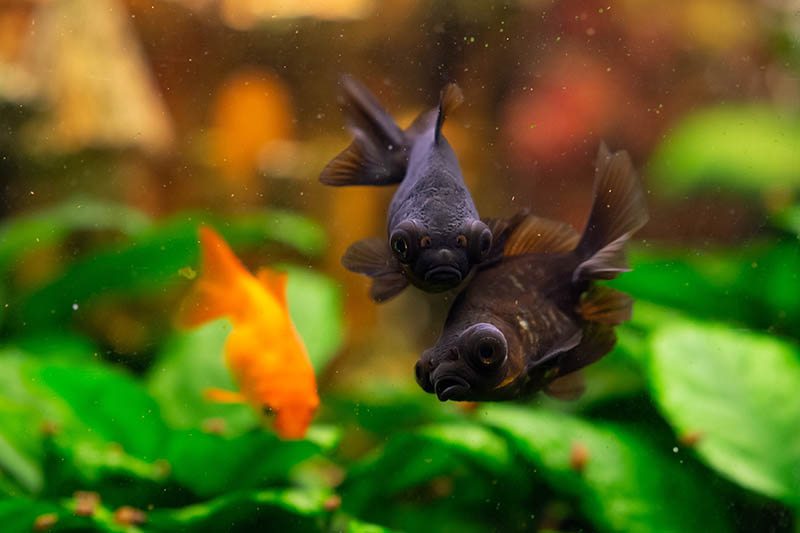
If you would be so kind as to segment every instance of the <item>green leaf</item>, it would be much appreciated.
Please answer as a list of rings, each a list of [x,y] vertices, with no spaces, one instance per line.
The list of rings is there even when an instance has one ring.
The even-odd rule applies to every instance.
[[[725,511],[704,488],[703,480],[695,476],[693,470],[679,461],[679,457],[668,450],[655,449],[649,441],[619,427],[594,425],[562,413],[501,405],[481,407],[484,421],[508,434],[521,454],[532,464],[529,475],[543,476],[554,489],[577,498],[583,512],[601,531],[670,532],[702,531],[709,533],[729,530],[721,520]],[[578,442],[588,450],[588,460],[582,471],[575,470],[571,463],[572,448]]]
[[[320,374],[330,360],[340,349],[344,340],[344,327],[342,317],[343,308],[341,291],[338,285],[328,277],[308,269],[290,265],[282,265],[277,268],[287,271],[289,275],[287,286],[290,314],[295,326],[303,340],[316,373]]]
[[[190,533],[240,532],[259,531],[268,523],[269,531],[318,532],[322,530],[324,514],[323,506],[330,494],[324,491],[316,491],[289,489],[287,490],[269,490],[254,492],[237,492],[205,503],[174,510],[158,510],[150,513],[147,525],[148,531],[159,532],[173,532],[178,531]]]
[[[650,166],[652,173],[668,192],[678,192],[701,186],[717,186],[757,191],[777,187],[790,188],[800,186],[800,174],[798,170],[798,147],[800,143],[800,121],[796,116],[765,106],[725,106],[696,112],[684,118],[676,125],[664,144],[657,149]]]
[[[50,502],[34,500],[22,498],[4,500],[0,501],[0,522],[3,526],[3,530],[9,533],[30,533],[33,529],[34,522],[38,516],[54,513],[58,514],[62,509],[57,505]]]
[[[611,285],[637,298],[633,311],[638,315],[641,299],[691,313],[697,317],[738,322],[757,328],[800,335],[800,300],[794,296],[800,293],[800,249],[795,242],[786,241],[771,245],[757,244],[733,250],[700,251],[639,251],[631,254],[634,270],[615,280]]]
[[[800,205],[795,205],[780,212],[775,218],[777,225],[795,234],[800,240]]]
[[[147,378],[147,387],[150,394],[159,404],[165,421],[173,428],[188,429],[200,429],[205,421],[216,418],[224,420],[227,435],[241,433],[257,425],[258,421],[248,405],[224,404],[207,401],[202,394],[208,388],[213,387],[229,390],[236,390],[224,361],[224,343],[232,328],[227,320],[218,320],[189,332],[177,334],[167,342]]]
[[[440,512],[438,518],[458,530],[475,531],[487,528],[520,523],[517,513],[521,508],[527,520],[530,514],[524,501],[529,497],[530,487],[524,478],[520,478],[511,450],[504,440],[483,426],[464,422],[427,425],[415,431],[398,433],[392,436],[388,442],[351,467],[346,480],[340,488],[343,508],[354,515],[396,529],[415,531],[433,523],[432,508]]]
[[[140,211],[123,204],[86,198],[72,198],[61,203],[29,214],[15,216],[0,225],[0,272],[5,272],[19,256],[41,246],[60,242],[72,232],[90,230],[114,230],[129,235],[137,234],[147,229],[151,223],[149,217]]]
[[[278,482],[286,482],[292,469],[302,462],[320,453],[324,447],[310,440],[296,441],[282,441],[275,435],[261,431],[253,431],[231,439],[198,431],[181,431],[173,433],[166,454],[177,482],[189,488],[199,497],[206,498],[234,490],[252,488]]]
[[[695,448],[702,459],[724,475],[746,487],[795,505],[800,502],[800,404],[797,400],[797,392],[800,385],[800,349],[778,339],[736,330],[717,325],[705,325],[682,322],[668,325],[657,331],[652,339],[651,377],[654,397],[664,414],[679,434],[696,433],[701,437]]]
[[[166,430],[155,401],[149,397],[140,385],[128,376],[105,367],[91,366],[80,367],[61,365],[48,365],[41,368],[38,379],[60,397],[72,409],[73,419],[67,422],[78,433],[87,432],[107,441],[119,443],[128,454],[152,462],[161,457]]]
[[[44,495],[54,497],[72,494],[79,490],[91,490],[102,494],[104,504],[116,506],[127,505],[138,507],[145,507],[167,496],[167,480],[170,469],[169,464],[162,460],[151,463],[136,458],[124,452],[119,445],[102,441],[93,437],[79,439],[57,435],[44,441],[46,453],[44,460],[46,479]]]
[[[226,223],[206,215],[184,214],[174,217],[135,237],[123,245],[95,252],[67,267],[61,276],[30,294],[23,302],[20,319],[29,330],[68,323],[75,303],[82,308],[91,303],[92,299],[102,294],[142,295],[149,294],[188,283],[179,274],[180,268],[198,265],[199,250],[196,233],[199,225],[209,224],[216,228],[234,249],[243,247],[262,246],[266,243],[278,243],[287,245],[304,254],[313,255],[321,252],[325,244],[324,234],[317,224],[301,216],[279,211],[268,211],[261,213],[238,216]]]

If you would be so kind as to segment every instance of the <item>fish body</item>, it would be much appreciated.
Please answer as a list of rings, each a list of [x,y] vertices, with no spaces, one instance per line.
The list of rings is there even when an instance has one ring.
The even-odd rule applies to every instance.
[[[490,401],[514,399],[542,390],[554,397],[569,399],[579,396],[583,389],[580,369],[598,360],[612,349],[616,341],[614,326],[630,318],[633,300],[622,292],[595,284],[596,280],[611,279],[628,270],[624,247],[629,238],[648,221],[644,194],[626,152],[611,154],[603,144],[598,154],[593,208],[583,234],[579,235],[568,225],[525,214],[513,222],[502,242],[503,254],[481,265],[469,284],[454,301],[437,344],[424,352],[416,366],[416,378],[424,390],[437,394],[440,400]]]
[[[273,427],[282,438],[294,439],[303,437],[319,404],[314,372],[304,344],[290,319],[286,294],[286,275],[264,268],[254,276],[242,265],[221,237],[208,227],[201,227],[199,231],[203,257],[203,272],[185,301],[181,313],[180,321],[187,326],[194,326],[226,316],[234,326],[225,343],[225,361],[241,393],[212,390],[208,396],[218,401],[246,401],[260,414],[270,410],[275,413]]]
[[[463,96],[456,85],[450,84],[443,89],[438,107],[422,113],[407,130],[401,130],[368,90],[352,78],[343,78],[345,110],[349,127],[355,136],[353,143],[326,166],[320,176],[320,182],[330,185],[399,185],[389,207],[387,219],[387,239],[364,239],[350,246],[341,260],[347,269],[373,278],[371,297],[380,303],[399,293],[410,283],[427,292],[439,292],[456,287],[468,276],[474,266],[486,259],[491,248],[492,230],[481,220],[462,175],[455,152],[441,133],[444,117],[462,102]]]

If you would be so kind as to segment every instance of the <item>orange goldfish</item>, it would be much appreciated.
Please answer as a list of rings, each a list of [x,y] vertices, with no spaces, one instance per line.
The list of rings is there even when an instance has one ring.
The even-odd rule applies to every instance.
[[[304,436],[319,404],[314,372],[304,344],[297,332],[289,315],[286,294],[286,274],[263,268],[254,276],[248,272],[221,237],[208,227],[200,227],[199,234],[202,248],[203,268],[202,275],[185,301],[179,321],[190,328],[224,316],[232,322],[233,328],[225,343],[225,359],[234,380],[240,389],[240,393],[210,388],[205,395],[214,402],[248,402],[259,414],[269,409],[275,413],[273,427],[280,437],[287,439],[298,439]]]

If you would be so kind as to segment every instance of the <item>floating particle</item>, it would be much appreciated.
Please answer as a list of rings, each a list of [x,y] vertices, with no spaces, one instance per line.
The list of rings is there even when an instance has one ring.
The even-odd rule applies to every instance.
[[[185,266],[178,269],[178,274],[186,279],[191,280],[195,279],[198,273],[190,266]]]

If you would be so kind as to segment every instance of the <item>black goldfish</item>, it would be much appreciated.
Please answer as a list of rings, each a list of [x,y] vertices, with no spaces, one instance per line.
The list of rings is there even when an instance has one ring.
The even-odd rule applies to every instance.
[[[648,219],[644,194],[627,152],[621,151],[611,155],[603,143],[597,157],[593,206],[582,237],[566,224],[527,215],[516,220],[503,244],[499,236],[496,244],[503,247],[502,255],[481,265],[468,285],[458,296],[449,311],[443,331],[436,345],[423,353],[415,368],[417,382],[425,391],[435,393],[441,401],[452,400],[488,401],[514,399],[543,389],[549,395],[563,399],[575,398],[583,392],[584,386],[580,369],[600,359],[612,349],[616,341],[614,326],[630,319],[633,301],[629,296],[613,289],[595,284],[595,280],[607,280],[629,270],[624,249],[626,242]]]
[[[371,93],[352,78],[346,77],[342,79],[344,108],[348,126],[355,138],[351,145],[328,164],[320,175],[320,182],[333,186],[356,185],[378,186],[399,184],[388,210],[388,240],[373,238],[357,241],[349,247],[341,261],[346,269],[372,277],[371,296],[377,302],[385,301],[400,292],[410,283],[428,292],[438,292],[457,287],[476,265],[488,256],[492,243],[492,231],[480,218],[465,183],[454,151],[441,132],[445,117],[463,101],[463,96],[456,84],[449,84],[442,90],[438,107],[422,113],[406,130],[400,129]]]

